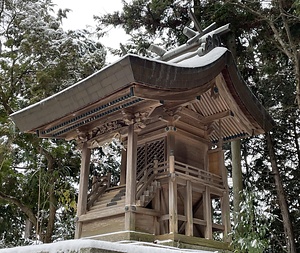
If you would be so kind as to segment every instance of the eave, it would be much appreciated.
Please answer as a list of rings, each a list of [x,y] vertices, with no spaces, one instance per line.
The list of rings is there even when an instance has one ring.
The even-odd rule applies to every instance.
[[[122,114],[126,112],[137,113],[142,108],[153,111],[161,105],[170,109],[180,107],[190,111],[189,117],[193,119],[196,113],[199,117],[199,127],[207,126],[208,136],[212,142],[217,141],[220,135],[220,129],[215,122],[221,118],[228,126],[226,130],[223,126],[223,140],[230,140],[262,133],[271,129],[273,125],[272,119],[248,88],[240,76],[230,52],[224,48],[216,48],[203,57],[196,56],[184,60],[178,63],[168,63],[136,56],[137,55],[127,55],[114,64],[105,68],[76,84],[40,102],[12,114],[12,118],[21,131],[25,132],[36,133],[45,138],[56,138],[73,139],[76,135],[91,131],[97,127],[114,121],[120,123],[118,127],[108,130],[112,132],[124,127],[125,123]],[[214,131],[208,128],[212,126]],[[201,98],[206,100],[201,102]]]

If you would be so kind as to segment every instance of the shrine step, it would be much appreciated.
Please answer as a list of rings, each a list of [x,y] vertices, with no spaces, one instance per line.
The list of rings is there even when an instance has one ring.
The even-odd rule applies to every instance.
[[[82,222],[87,221],[109,217],[116,215],[124,214],[125,213],[125,209],[124,206],[116,206],[112,207],[108,207],[105,209],[103,209],[95,211],[89,211],[85,214],[80,216],[78,219],[78,220]]]
[[[89,210],[92,211],[94,210],[105,209],[106,207],[113,206],[117,205],[120,201],[121,202],[124,204],[125,189],[123,188],[121,189],[120,189],[109,191],[102,195],[93,205]]]
[[[111,208],[122,206],[124,209],[125,204],[125,200],[123,199],[119,201],[114,201],[106,202],[102,204],[95,205],[90,208],[89,212],[99,212],[103,210],[105,210]]]
[[[125,195],[125,189],[121,188],[122,189],[114,189],[112,190],[108,189],[105,193],[100,196],[99,196],[98,200],[96,200],[94,204],[98,202],[105,201],[109,201],[114,198],[116,197],[120,197]]]
[[[137,201],[137,206],[143,207],[147,206],[154,197],[157,191],[161,187],[160,182],[159,182],[155,180],[150,184]]]

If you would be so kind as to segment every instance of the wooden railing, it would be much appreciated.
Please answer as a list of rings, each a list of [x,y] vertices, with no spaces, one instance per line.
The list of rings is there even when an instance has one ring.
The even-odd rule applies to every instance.
[[[156,159],[154,162],[147,165],[137,176],[137,188],[136,199],[139,199],[140,197],[151,183],[152,183],[155,177],[155,171],[157,168],[158,161]]]
[[[185,177],[192,178],[196,178],[201,181],[204,182],[214,185],[219,187],[223,185],[223,181],[221,176],[214,174],[202,169],[192,166],[176,161],[175,162],[175,173],[176,173]]]
[[[181,162],[175,161],[174,160],[174,165],[170,166],[170,164],[166,161],[157,164],[157,168],[154,169],[154,173],[160,177],[160,176],[165,175],[170,172],[170,167],[175,167],[174,168],[174,172],[179,176],[188,179],[200,181],[206,184],[212,185],[217,187],[221,187],[223,186],[223,182],[222,177],[213,173],[211,173],[203,169],[192,166]]]
[[[100,176],[102,177],[94,176],[93,179],[91,190],[88,194],[87,197],[87,209],[89,210],[90,208],[94,203],[106,190],[106,189],[110,187],[110,180],[111,174],[109,173],[105,176]]]
[[[175,174],[183,178],[191,180],[196,180],[202,182],[203,184],[207,184],[218,187],[218,188],[223,187],[223,181],[221,176],[211,173],[203,169],[198,168],[175,160],[173,165]],[[137,176],[137,190],[136,199],[138,199],[152,182],[156,179],[166,176],[170,173],[170,164],[166,161],[159,163],[155,161],[149,164],[142,170],[140,172]]]

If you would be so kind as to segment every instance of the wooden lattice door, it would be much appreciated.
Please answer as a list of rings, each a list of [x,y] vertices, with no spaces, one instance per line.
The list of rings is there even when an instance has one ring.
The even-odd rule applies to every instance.
[[[148,142],[142,145],[138,146],[137,151],[137,172],[139,175],[139,172],[145,168],[148,164],[152,163],[156,159],[160,162],[166,161],[165,160],[165,138],[157,140],[150,142]]]

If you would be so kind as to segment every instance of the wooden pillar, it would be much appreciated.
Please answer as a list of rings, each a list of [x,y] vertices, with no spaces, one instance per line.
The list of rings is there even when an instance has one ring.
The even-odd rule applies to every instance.
[[[191,181],[187,181],[186,186],[186,190],[185,207],[186,224],[185,229],[185,235],[189,236],[193,236],[193,217],[192,200],[192,185]]]
[[[128,127],[127,153],[127,160],[126,185],[125,208],[125,230],[132,231],[136,230],[135,229],[135,221],[136,199],[136,184],[137,150],[137,134],[134,130],[134,125],[130,124]]]
[[[169,233],[173,234],[178,233],[178,221],[177,202],[177,185],[175,171],[175,163],[174,156],[171,152],[171,154],[169,157],[169,170],[170,174],[169,183]]]
[[[81,215],[86,213],[87,207],[87,199],[88,185],[89,169],[90,163],[91,151],[88,147],[87,142],[83,143],[81,158],[80,178],[79,187],[78,199],[77,206],[77,217],[78,219]],[[80,238],[81,234],[82,225],[81,222],[77,221],[76,225],[75,234],[75,239],[76,239]]]
[[[168,158],[172,153],[174,156],[175,152],[175,136],[174,127],[172,126],[168,126],[167,129],[168,129],[167,132],[167,152]]]
[[[121,159],[120,176],[120,184],[122,185],[126,183],[126,170],[127,158],[127,154],[126,150],[122,149],[121,154]]]
[[[178,220],[177,201],[177,185],[175,171],[175,159],[174,155],[175,149],[175,136],[174,131],[175,129],[171,122],[170,124],[167,128],[167,147],[168,161],[170,177],[169,180],[169,233],[174,233],[172,234],[178,233]]]
[[[171,175],[171,177],[169,180],[169,232],[170,234],[174,234],[178,233],[178,222],[177,203],[177,185],[176,178]]]
[[[206,223],[205,234],[205,238],[208,239],[212,239],[212,207],[211,198],[210,189],[207,185],[205,188],[204,199],[204,216]]]

